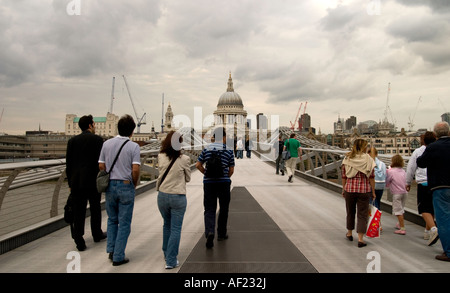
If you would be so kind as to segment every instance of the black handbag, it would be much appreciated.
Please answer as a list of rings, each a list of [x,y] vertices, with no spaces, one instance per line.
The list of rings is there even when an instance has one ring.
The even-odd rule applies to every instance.
[[[65,222],[70,224],[73,223],[74,219],[73,204],[72,194],[69,194],[66,204],[64,207],[64,218]]]
[[[109,185],[110,173],[112,170],[116,162],[121,151],[124,146],[129,140],[126,140],[122,145],[119,150],[117,154],[109,171],[108,173],[106,170],[100,170],[97,175],[96,181],[97,191],[100,193],[105,192]]]

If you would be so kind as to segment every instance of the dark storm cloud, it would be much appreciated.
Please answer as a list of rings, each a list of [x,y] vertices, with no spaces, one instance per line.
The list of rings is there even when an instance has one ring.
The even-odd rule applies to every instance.
[[[211,56],[223,56],[231,53],[235,50],[241,50],[246,44],[252,32],[257,31],[261,28],[261,24],[264,20],[260,18],[260,13],[264,6],[263,0],[257,5],[243,1],[202,0],[193,2],[193,5],[185,5],[185,2],[171,1],[166,4],[170,12],[166,15],[167,19],[167,30],[168,36],[182,47],[188,57],[197,58],[207,58]]]
[[[159,1],[133,1],[129,2],[95,1],[81,1],[81,15],[72,16],[67,14],[67,6],[71,1],[56,0],[51,3],[43,1],[8,1],[8,9],[0,8],[0,41],[3,49],[0,53],[0,85],[13,86],[38,78],[43,75],[58,75],[66,78],[90,76],[94,74],[126,69],[128,48],[134,42],[138,43],[147,37],[150,32],[144,30],[151,25],[155,25],[160,16]],[[135,39],[127,40],[129,34],[136,34]]]
[[[446,13],[450,12],[450,1],[446,0],[398,0],[396,1],[400,3],[407,6],[418,6],[429,7],[433,12],[438,13]]]
[[[448,37],[450,34],[450,19],[448,15],[440,14],[426,14],[423,13],[414,15],[406,15],[392,21],[386,28],[386,32],[398,40],[403,42],[401,45],[414,55],[428,63],[429,65],[426,69],[431,71],[440,71],[450,69],[450,52],[448,49],[450,44]],[[438,5],[434,4],[433,8],[437,9]],[[442,4],[441,11],[446,5]]]
[[[248,110],[260,112],[285,111],[300,100],[309,100],[308,109],[317,111],[314,121],[322,120],[322,130],[332,124],[331,117],[344,109],[352,115],[363,115],[368,119],[377,119],[383,112],[388,82],[392,82],[394,94],[392,109],[403,109],[409,105],[400,98],[421,95],[423,91],[443,98],[448,96],[447,77],[450,66],[450,49],[449,1],[381,0],[381,15],[373,15],[367,11],[368,0],[303,1],[293,0],[274,1],[268,0],[199,0],[195,1],[173,0],[136,0],[132,1],[94,0],[81,0],[81,16],[67,15],[67,5],[72,0],[0,0],[0,97],[6,112],[1,126],[23,130],[29,127],[24,123],[19,125],[7,117],[23,117],[18,121],[29,121],[28,126],[52,111],[52,123],[47,129],[62,130],[64,118],[66,113],[104,115],[110,103],[111,77],[116,76],[116,98],[113,105],[119,115],[132,111],[129,98],[120,75],[126,75],[136,102],[140,102],[150,118],[157,121],[161,118],[161,92],[170,101],[175,114],[184,114],[192,104],[205,107],[204,113],[213,112],[219,95],[226,89],[227,74],[231,70],[235,88],[241,95]],[[332,113],[321,113],[327,107]],[[430,103],[428,109],[437,109]]]

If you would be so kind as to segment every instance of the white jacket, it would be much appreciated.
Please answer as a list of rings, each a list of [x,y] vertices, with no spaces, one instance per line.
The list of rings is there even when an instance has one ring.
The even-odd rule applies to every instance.
[[[414,151],[411,156],[408,163],[407,167],[407,171],[406,180],[407,185],[411,185],[412,180],[415,178],[416,182],[419,184],[427,182],[427,169],[425,168],[421,168],[417,167],[416,159],[422,155],[425,150],[426,146],[422,145],[421,147],[415,150]]]
[[[186,155],[181,155],[174,163],[163,182],[159,187],[159,190],[162,192],[172,194],[186,194],[186,182],[189,182],[191,178],[190,162],[190,158]],[[168,167],[170,163],[170,160],[165,153],[160,153],[158,156],[158,160],[159,178],[161,178]]]

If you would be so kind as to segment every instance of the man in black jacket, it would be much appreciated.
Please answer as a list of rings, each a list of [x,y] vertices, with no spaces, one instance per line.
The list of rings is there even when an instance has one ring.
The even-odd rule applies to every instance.
[[[450,128],[448,122],[437,122],[434,129],[437,139],[436,141],[427,146],[422,156],[418,157],[416,161],[419,168],[427,168],[427,175],[428,185],[432,192],[433,204],[437,226],[439,233],[439,237],[444,251],[441,255],[437,255],[436,259],[443,261],[450,261],[450,135]]]
[[[97,192],[96,183],[96,176],[99,171],[98,160],[103,143],[103,139],[99,136],[95,134],[95,125],[92,115],[88,115],[80,118],[78,123],[82,133],[70,139],[67,144],[66,163],[66,172],[71,193],[73,205],[74,215],[73,229],[71,229],[72,236],[79,251],[86,250],[86,245],[83,237],[85,222],[87,203],[89,200],[91,219],[91,230],[95,243],[106,238],[106,234],[101,230],[101,211],[100,202],[101,194]]]

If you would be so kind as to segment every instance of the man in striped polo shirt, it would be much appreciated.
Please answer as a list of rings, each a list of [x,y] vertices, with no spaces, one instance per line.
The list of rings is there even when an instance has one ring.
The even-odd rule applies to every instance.
[[[215,234],[215,221],[217,205],[217,198],[219,201],[219,213],[217,227],[218,241],[224,240],[228,238],[227,231],[227,224],[230,196],[231,177],[234,171],[234,160],[233,149],[227,148],[226,141],[226,132],[223,127],[215,128],[213,137],[214,141],[203,150],[196,164],[197,169],[204,174],[204,216],[206,244],[206,248],[212,248]]]

